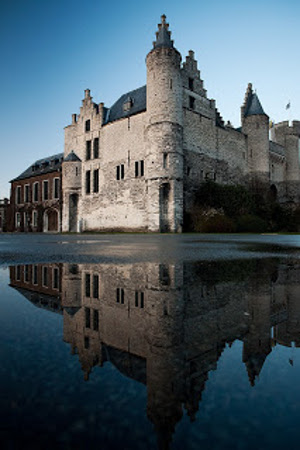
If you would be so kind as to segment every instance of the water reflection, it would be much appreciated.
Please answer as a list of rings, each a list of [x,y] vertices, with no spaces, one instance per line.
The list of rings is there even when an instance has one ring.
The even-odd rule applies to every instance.
[[[299,294],[300,268],[299,261],[281,262],[277,260],[242,261],[172,264],[146,263],[117,265],[103,264],[60,264],[18,265],[10,268],[10,284],[36,306],[63,315],[63,340],[70,345],[72,353],[78,355],[86,382],[95,366],[103,366],[108,360],[123,374],[147,386],[147,416],[156,429],[159,448],[168,448],[177,423],[181,420],[184,408],[193,422],[198,409],[209,371],[217,369],[217,363],[226,345],[230,346],[237,338],[243,342],[243,359],[250,383],[253,387],[263,368],[266,359],[276,344],[300,347],[300,311]],[[292,356],[288,362],[293,364]]]

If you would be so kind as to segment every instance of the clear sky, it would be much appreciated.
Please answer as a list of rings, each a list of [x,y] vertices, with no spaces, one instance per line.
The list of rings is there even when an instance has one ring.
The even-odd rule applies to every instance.
[[[248,82],[252,82],[266,113],[275,121],[300,119],[300,51],[300,0],[207,1],[195,0],[152,0],[148,2],[144,0],[84,0],[26,0],[0,1],[0,83],[1,91],[0,114],[0,150],[1,154],[0,175],[0,197],[9,196],[9,181],[18,175],[36,160],[63,151],[64,137],[63,128],[71,122],[71,113],[78,113],[86,88],[90,89],[95,102],[104,102],[107,107],[111,106],[121,94],[146,84],[145,56],[151,48],[161,14],[166,13],[175,45],[184,59],[190,49],[194,51],[208,97],[216,99],[217,106],[225,121],[230,120],[236,127],[240,125],[240,109]],[[288,110],[284,109],[290,100],[292,107]]]

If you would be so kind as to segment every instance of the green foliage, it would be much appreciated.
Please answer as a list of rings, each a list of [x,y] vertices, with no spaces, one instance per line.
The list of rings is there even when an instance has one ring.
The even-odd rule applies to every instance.
[[[211,181],[207,181],[201,185],[195,195],[195,206],[192,212],[185,217],[185,229],[190,231],[223,233],[230,232],[255,232],[259,233],[269,231],[300,231],[300,208],[295,210],[290,207],[280,205],[276,200],[261,189],[250,190],[240,185],[222,185]]]
[[[265,220],[255,215],[247,214],[237,218],[237,231],[240,232],[249,232],[260,233],[268,231],[268,224]]]

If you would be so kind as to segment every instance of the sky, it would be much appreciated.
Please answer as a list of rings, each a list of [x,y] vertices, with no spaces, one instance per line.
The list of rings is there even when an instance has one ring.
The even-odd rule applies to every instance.
[[[71,114],[79,112],[85,89],[89,88],[96,103],[103,102],[108,108],[124,93],[146,84],[146,72],[145,57],[151,49],[161,14],[166,14],[175,46],[180,52],[184,61],[189,50],[194,50],[198,65],[209,98],[215,98],[218,109],[226,122],[230,120],[235,127],[240,126],[240,110],[248,83],[252,82],[265,111],[275,122],[286,120],[300,120],[300,85],[299,81],[300,65],[299,51],[300,33],[300,2],[296,0],[211,1],[191,0],[180,1],[176,0],[121,0],[108,1],[98,0],[12,0],[7,2],[0,0],[0,87],[1,91],[0,112],[0,198],[9,197],[10,181],[38,159],[62,152],[64,145],[64,129],[71,121]],[[289,101],[292,107],[286,110]]]

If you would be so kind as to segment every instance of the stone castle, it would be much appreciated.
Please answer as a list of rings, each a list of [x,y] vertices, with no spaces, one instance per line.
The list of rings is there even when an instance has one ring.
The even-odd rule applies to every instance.
[[[274,125],[269,140],[269,117],[264,111],[257,95],[249,83],[241,111],[241,128],[235,129],[229,122],[225,124],[213,100],[208,98],[192,50],[182,64],[181,54],[174,46],[166,19],[163,14],[151,52],[146,57],[147,85],[122,95],[111,108],[93,102],[90,91],[86,89],[79,115],[73,114],[71,124],[65,128],[65,145],[62,172],[62,231],[122,230],[159,231],[182,232],[184,213],[192,211],[195,191],[205,180],[210,179],[225,184],[259,185],[273,193],[281,203],[299,203],[300,195],[299,146],[300,121],[285,122]]]

